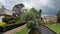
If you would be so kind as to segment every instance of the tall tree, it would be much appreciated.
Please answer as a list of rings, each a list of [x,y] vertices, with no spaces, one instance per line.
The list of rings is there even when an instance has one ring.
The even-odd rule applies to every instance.
[[[42,10],[40,8],[39,13],[39,17],[41,17]]]
[[[57,14],[57,17],[60,17],[60,9]]]
[[[42,14],[42,10],[41,8],[38,12],[38,16],[39,14],[38,18],[39,26],[41,21],[42,21],[41,12]]]
[[[21,9],[25,6],[21,3],[20,4],[16,4],[13,8],[13,12],[14,10],[19,17],[22,13]]]
[[[26,22],[28,27],[29,23],[31,25],[35,25],[36,21],[37,18],[38,20],[37,16],[38,18],[37,14],[38,16],[39,14],[38,10],[37,12],[36,9],[32,8],[31,7],[30,11],[26,12],[21,15],[19,21],[18,19],[19,24],[21,22]],[[40,14],[41,16],[41,11]],[[32,22],[32,23],[31,24],[31,22]],[[37,21],[37,23],[38,23],[38,22]]]
[[[59,23],[60,25],[60,9],[57,14],[57,23]]]
[[[37,12],[35,8],[31,8],[30,11],[36,13]]]
[[[35,14],[36,18],[38,18],[38,10],[37,12],[35,8],[31,8],[30,11],[31,12]]]

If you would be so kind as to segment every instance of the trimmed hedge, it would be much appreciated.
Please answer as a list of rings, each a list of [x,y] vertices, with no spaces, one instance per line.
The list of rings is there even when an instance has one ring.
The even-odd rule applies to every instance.
[[[15,18],[11,16],[4,16],[6,17],[2,18],[2,21],[6,23],[7,24],[12,24],[16,22],[18,20],[13,19]]]
[[[0,22],[0,27],[2,27],[6,25],[6,23],[4,22]]]
[[[4,32],[15,28],[21,26],[25,24],[26,23],[16,23],[14,24],[9,24],[5,26],[1,27],[0,28],[0,32]]]

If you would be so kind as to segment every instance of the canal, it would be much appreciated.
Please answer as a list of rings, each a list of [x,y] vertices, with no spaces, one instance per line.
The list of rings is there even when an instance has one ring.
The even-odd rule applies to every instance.
[[[28,33],[31,34],[57,34],[57,33],[44,26],[40,26],[40,27],[35,28],[37,27],[32,28],[32,30]]]
[[[38,30],[37,28],[33,28],[29,33],[30,34],[41,34]]]

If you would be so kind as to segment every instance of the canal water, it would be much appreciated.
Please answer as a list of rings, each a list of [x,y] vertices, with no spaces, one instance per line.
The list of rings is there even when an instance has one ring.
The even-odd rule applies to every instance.
[[[33,28],[29,33],[30,34],[41,34],[38,30],[37,28]]]
[[[38,29],[38,22],[37,19],[35,25],[29,33],[30,34],[41,34],[41,33]]]

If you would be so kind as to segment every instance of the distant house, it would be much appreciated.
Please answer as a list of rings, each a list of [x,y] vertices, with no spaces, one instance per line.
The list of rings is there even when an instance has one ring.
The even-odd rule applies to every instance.
[[[3,7],[1,8],[0,9],[0,22],[2,22],[2,18],[4,18],[4,16],[13,16],[14,12],[10,10],[8,10]]]
[[[55,16],[44,16],[43,21],[44,23],[48,23],[55,22],[57,21],[57,17]]]

